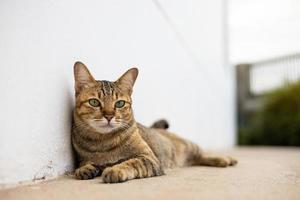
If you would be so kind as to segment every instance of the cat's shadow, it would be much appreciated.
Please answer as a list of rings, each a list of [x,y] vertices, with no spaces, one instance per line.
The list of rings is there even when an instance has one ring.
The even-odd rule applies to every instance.
[[[76,165],[76,157],[71,142],[71,134],[73,119],[73,111],[75,96],[70,89],[73,88],[68,83],[64,85],[63,92],[61,95],[63,98],[64,106],[63,104],[63,109],[65,110],[61,111],[64,113],[62,117],[64,119],[62,123],[64,123],[63,126],[62,137],[65,139],[66,143],[66,149],[69,153],[69,158],[70,156],[71,163],[68,163],[66,167],[66,173],[68,173],[74,170]]]

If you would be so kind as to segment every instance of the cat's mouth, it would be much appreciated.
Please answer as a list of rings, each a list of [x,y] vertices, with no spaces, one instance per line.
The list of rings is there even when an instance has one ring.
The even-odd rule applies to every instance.
[[[111,128],[115,128],[114,124],[113,126],[109,121],[107,124],[102,127]]]
[[[95,119],[92,121],[98,122],[100,126],[105,127],[109,127],[114,128],[115,127],[113,123],[110,121],[99,119]]]
[[[89,122],[88,122],[90,126],[96,130],[97,132],[105,134],[105,133],[109,133],[113,131],[118,128],[118,125],[113,121],[108,122],[107,120],[101,119],[91,119],[93,120],[89,120]]]

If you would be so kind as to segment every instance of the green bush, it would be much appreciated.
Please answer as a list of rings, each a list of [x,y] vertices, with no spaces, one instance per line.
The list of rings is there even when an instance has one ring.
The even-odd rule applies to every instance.
[[[300,146],[300,80],[299,82],[287,85],[282,88],[276,90],[269,93],[265,96],[262,108],[257,112],[253,115],[247,128],[241,128],[239,131],[239,144],[256,145],[271,145],[294,146]]]

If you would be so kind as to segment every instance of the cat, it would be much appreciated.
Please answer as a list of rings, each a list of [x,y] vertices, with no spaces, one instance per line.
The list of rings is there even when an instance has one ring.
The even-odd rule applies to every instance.
[[[142,125],[136,122],[133,115],[131,94],[132,94],[135,81],[138,75],[138,68],[132,68],[127,71],[115,82],[95,80],[85,65],[80,62],[76,62],[74,66],[75,88],[75,94],[76,102],[73,116],[72,135],[72,144],[77,156],[78,166],[74,174],[77,179],[91,179],[97,176],[102,176],[103,183],[117,183],[135,179],[164,175],[167,168],[198,165],[202,165],[220,167],[225,167],[237,164],[237,160],[228,156],[223,156],[209,155],[201,150],[199,146],[174,134],[167,131],[168,123],[164,120],[155,123],[149,128]]]

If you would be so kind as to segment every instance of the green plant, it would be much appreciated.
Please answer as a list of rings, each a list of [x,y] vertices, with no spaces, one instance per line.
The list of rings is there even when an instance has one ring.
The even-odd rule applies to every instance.
[[[282,88],[278,89],[266,94],[262,108],[255,113],[250,121],[248,127],[239,129],[239,144],[271,145],[296,146],[300,146],[300,81],[292,84],[288,84]]]

